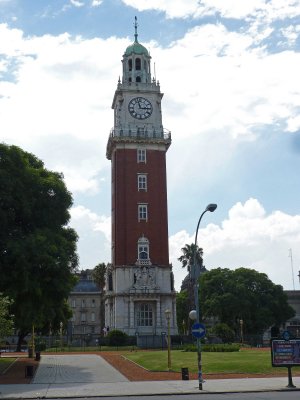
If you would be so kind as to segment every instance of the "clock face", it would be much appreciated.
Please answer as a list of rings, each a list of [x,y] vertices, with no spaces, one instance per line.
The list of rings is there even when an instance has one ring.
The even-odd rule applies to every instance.
[[[151,102],[145,98],[141,97],[137,97],[132,99],[129,103],[128,108],[129,112],[132,116],[133,117],[140,120],[143,120],[147,118],[152,114],[153,108]]]

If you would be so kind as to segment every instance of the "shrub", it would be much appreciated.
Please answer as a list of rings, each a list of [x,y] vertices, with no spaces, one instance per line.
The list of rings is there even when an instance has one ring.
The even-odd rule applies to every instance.
[[[241,350],[239,344],[203,344],[205,345],[201,345],[201,351],[206,352],[233,352]],[[191,345],[185,345],[183,351],[189,352],[196,352],[198,348],[194,345],[189,344]]]
[[[108,336],[108,344],[111,346],[121,346],[126,345],[128,337],[129,336],[125,333],[119,330],[112,330],[108,333],[107,338]]]
[[[218,337],[225,343],[232,343],[234,340],[235,334],[234,332],[227,324],[223,323],[219,323],[212,327],[210,331],[210,332],[214,334]]]

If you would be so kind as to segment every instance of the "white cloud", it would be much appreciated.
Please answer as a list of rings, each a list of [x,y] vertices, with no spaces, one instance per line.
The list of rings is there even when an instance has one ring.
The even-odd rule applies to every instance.
[[[235,269],[239,267],[253,268],[268,275],[273,282],[282,285],[286,288],[293,288],[291,267],[288,257],[289,248],[293,249],[294,260],[300,261],[299,243],[300,239],[300,215],[289,215],[279,211],[275,211],[268,216],[262,205],[255,199],[249,199],[243,204],[237,203],[230,209],[228,219],[224,220],[221,227],[213,224],[200,228],[198,235],[198,245],[204,249],[204,263],[209,270],[217,267]],[[170,237],[170,259],[173,264],[176,278],[176,288],[180,289],[181,283],[186,274],[177,259],[181,254],[180,249],[187,243],[194,243],[194,232],[191,236],[185,231],[181,231]],[[207,219],[202,222],[202,226],[207,223]]]
[[[70,2],[73,6],[78,7],[82,7],[86,4],[85,3],[77,0],[70,0]]]
[[[256,39],[252,33],[246,33],[229,32],[222,24],[216,25],[204,25],[193,29],[167,49],[156,48],[152,52],[159,61],[157,65],[157,75],[162,83],[162,89],[166,92],[165,103],[170,107],[165,110],[165,119],[170,127],[176,126],[179,132],[185,137],[190,134],[199,135],[200,128],[202,133],[221,131],[234,137],[253,139],[253,135],[264,126],[273,124],[277,121],[287,130],[291,120],[293,123],[293,129],[297,131],[297,124],[298,108],[300,104],[300,83],[297,77],[297,71],[300,67],[300,54],[292,51],[268,54],[264,46],[257,46]],[[189,121],[188,128],[185,121]]]
[[[252,17],[259,18],[265,22],[277,19],[282,19],[288,17],[295,17],[299,14],[300,8],[300,4],[299,0],[254,0],[250,1],[224,0],[153,0],[150,2],[147,0],[122,0],[127,5],[135,8],[140,11],[151,10],[158,10],[166,13],[167,18],[174,18],[201,17],[215,15],[219,15],[224,18],[229,18],[240,19]]]
[[[111,56],[116,52],[121,55],[127,42],[113,38],[106,41],[99,39],[84,40],[80,37],[72,38],[67,34],[56,36],[45,35],[40,37],[24,37],[22,31],[8,28],[6,24],[0,24],[0,35],[4,57],[0,62],[0,72],[4,73],[0,86],[0,106],[1,140],[15,144],[42,157],[48,167],[57,169],[65,174],[70,189],[74,190],[95,192],[98,185],[95,178],[101,171],[109,166],[109,162],[105,158],[105,148],[108,136],[113,123],[113,114],[110,108],[114,90],[120,70],[119,59]],[[5,73],[16,76],[14,80],[5,80]]]
[[[110,261],[110,251],[111,229],[111,218],[104,215],[100,216],[83,206],[79,205],[71,209],[71,217],[70,226],[74,228],[79,235],[78,246],[78,252],[80,255],[80,264],[81,268],[92,268],[100,262],[104,262],[106,263]]]
[[[280,30],[282,34],[287,40],[287,45],[290,47],[294,46],[299,36],[300,32],[300,25],[292,25],[286,28],[283,28]]]
[[[91,5],[92,7],[96,7],[100,6],[103,2],[103,0],[92,0],[92,4]]]

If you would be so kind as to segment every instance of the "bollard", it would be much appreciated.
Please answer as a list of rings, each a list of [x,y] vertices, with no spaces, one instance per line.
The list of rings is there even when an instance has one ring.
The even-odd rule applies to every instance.
[[[181,368],[182,378],[182,380],[189,380],[189,372],[188,368]]]
[[[29,365],[25,366],[25,378],[29,377],[33,377],[34,373],[34,366],[32,365]]]
[[[39,351],[36,352],[35,361],[40,361],[41,355]]]

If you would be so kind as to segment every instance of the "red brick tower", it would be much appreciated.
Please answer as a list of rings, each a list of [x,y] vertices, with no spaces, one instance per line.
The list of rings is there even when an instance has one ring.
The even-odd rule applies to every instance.
[[[123,58],[123,72],[122,81],[119,80],[112,106],[114,110],[114,125],[107,144],[107,158],[112,162],[112,267],[108,274],[106,306],[106,324],[113,328],[120,329],[131,335],[159,335],[166,330],[165,310],[170,309],[172,316],[171,325],[172,333],[176,333],[176,308],[172,269],[169,263],[166,167],[166,152],[171,143],[171,134],[162,127],[161,100],[163,96],[159,84],[151,75],[150,56],[148,50],[138,42],[137,23],[135,23],[135,42],[126,49]]]

